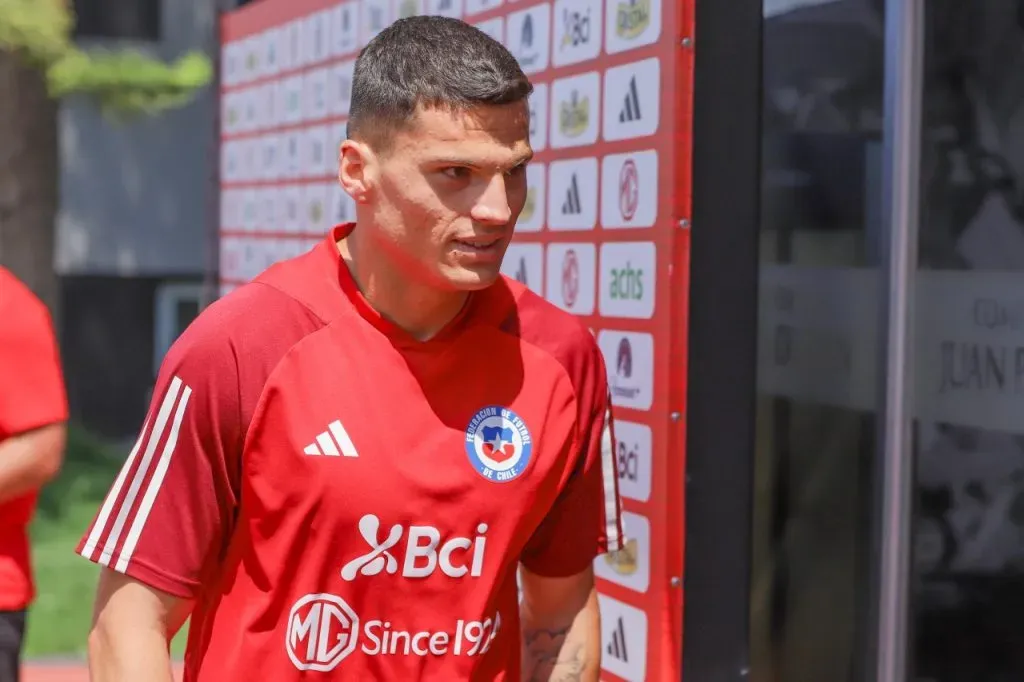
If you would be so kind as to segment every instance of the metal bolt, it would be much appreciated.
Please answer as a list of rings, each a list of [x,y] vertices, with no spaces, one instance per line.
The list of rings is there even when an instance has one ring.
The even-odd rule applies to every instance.
[[[681,418],[681,413],[677,411],[670,413],[670,417],[672,421],[679,421]]]
[[[678,224],[681,229],[688,229],[690,226],[690,222],[689,220],[684,218],[680,220]]]
[[[681,42],[681,45],[685,48],[689,48],[692,46],[692,42],[693,42],[691,37],[684,37]]]
[[[681,583],[681,579],[677,576],[673,576],[670,578],[670,582],[671,586],[676,588],[680,587]]]

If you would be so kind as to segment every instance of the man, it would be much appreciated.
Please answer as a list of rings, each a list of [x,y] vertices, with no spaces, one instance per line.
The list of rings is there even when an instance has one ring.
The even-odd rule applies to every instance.
[[[0,267],[0,682],[18,681],[26,612],[35,595],[28,534],[28,526],[34,514],[39,489],[58,473],[63,460],[68,412],[59,353],[48,310],[32,292],[7,269]]]
[[[357,223],[339,226],[311,252],[273,266],[256,280],[209,307],[174,345],[162,367],[152,407],[134,450],[77,551],[108,568],[102,573],[89,652],[95,682],[170,681],[167,642],[191,613],[184,679],[190,682],[249,680],[598,680],[599,616],[591,566],[596,554],[622,546],[605,366],[588,328],[500,274],[500,264],[525,198],[530,84],[507,49],[466,23],[432,16],[400,20],[378,35],[362,52],[355,68],[348,139],[341,144],[339,182],[357,203]],[[521,563],[523,604],[517,604],[517,569]]]

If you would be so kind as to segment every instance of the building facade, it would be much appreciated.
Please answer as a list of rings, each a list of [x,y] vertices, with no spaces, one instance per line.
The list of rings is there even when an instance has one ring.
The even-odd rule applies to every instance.
[[[169,344],[208,300],[206,283],[216,276],[216,241],[211,236],[216,198],[216,102],[213,88],[205,88],[186,106],[154,116],[126,122],[110,120],[87,98],[71,98],[62,103],[60,115],[61,153],[60,202],[54,263],[62,281],[61,329],[71,406],[75,417],[94,431],[112,437],[130,436],[141,422],[156,369]],[[75,0],[77,40],[84,46],[135,50],[171,62],[192,49],[218,56],[217,15],[222,2],[206,0]]]
[[[810,0],[782,2],[697,0],[691,361],[687,501],[687,620],[684,657],[689,679],[748,679],[777,682],[1000,682],[1024,679],[1024,454],[1024,80],[1024,3],[1017,0]]]

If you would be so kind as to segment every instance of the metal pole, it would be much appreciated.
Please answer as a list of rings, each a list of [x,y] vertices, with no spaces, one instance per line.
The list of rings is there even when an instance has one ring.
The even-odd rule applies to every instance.
[[[882,409],[881,460],[882,514],[880,528],[880,572],[878,576],[877,682],[906,682],[908,673],[907,650],[910,643],[909,630],[913,498],[915,482],[910,433],[914,407],[914,360],[912,355],[914,278],[916,274],[919,195],[921,117],[923,90],[924,0],[885,0],[885,115],[883,205],[887,240],[884,254],[886,355]]]

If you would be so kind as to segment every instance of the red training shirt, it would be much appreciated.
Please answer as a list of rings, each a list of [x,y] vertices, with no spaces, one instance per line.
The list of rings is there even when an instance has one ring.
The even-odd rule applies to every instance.
[[[77,551],[85,557],[176,595],[195,599],[185,665],[185,682],[229,682],[233,680],[520,680],[517,561],[543,576],[567,576],[586,569],[601,552],[622,547],[606,369],[592,334],[579,321],[507,278],[473,296],[461,315],[430,341],[419,342],[378,315],[361,296],[335,245],[352,224],[340,226],[306,255],[283,261],[206,309],[174,345],[163,363],[147,420],[134,449]]]
[[[68,408],[58,347],[48,310],[29,288],[5,268],[0,267],[0,442],[37,428],[66,421],[68,417]],[[36,507],[38,492],[34,491],[0,504],[0,611],[25,609],[35,597],[28,533],[28,527]]]

